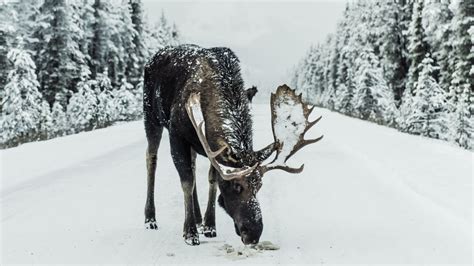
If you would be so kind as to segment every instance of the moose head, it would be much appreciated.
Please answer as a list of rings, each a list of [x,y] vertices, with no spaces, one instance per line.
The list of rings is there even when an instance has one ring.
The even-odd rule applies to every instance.
[[[186,106],[187,113],[194,127],[206,154],[218,175],[218,185],[221,193],[218,198],[218,203],[234,221],[235,231],[241,237],[243,244],[251,244],[258,243],[263,227],[261,209],[256,196],[262,185],[262,180],[265,173],[277,169],[296,174],[302,172],[304,165],[294,168],[286,165],[287,160],[303,147],[321,140],[323,136],[309,140],[304,139],[304,134],[322,118],[320,117],[314,121],[310,122],[309,117],[313,109],[302,101],[301,95],[296,95],[295,91],[283,85],[278,87],[277,91],[271,95],[271,118],[274,141],[261,151],[251,151],[237,154],[230,152],[230,146],[224,143],[218,150],[212,151],[206,137],[205,123],[200,104],[200,93],[191,93]],[[276,156],[269,162],[265,161],[276,151]]]

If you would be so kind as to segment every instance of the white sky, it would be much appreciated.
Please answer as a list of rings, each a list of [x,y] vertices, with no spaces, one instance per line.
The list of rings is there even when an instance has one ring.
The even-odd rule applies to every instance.
[[[176,23],[186,43],[194,43],[205,47],[218,46],[225,46],[231,48],[240,59],[246,86],[257,85],[260,91],[275,90],[278,85],[290,82],[289,72],[307,51],[311,44],[325,40],[328,33],[334,32],[337,22],[341,17],[345,4],[343,0],[301,2],[243,1],[195,1],[191,2],[183,1],[162,1],[144,0],[145,9],[148,19],[152,21],[158,20],[163,9],[168,18]]]

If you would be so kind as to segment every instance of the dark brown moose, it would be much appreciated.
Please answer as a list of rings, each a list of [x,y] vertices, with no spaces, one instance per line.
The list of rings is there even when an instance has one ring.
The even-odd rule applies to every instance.
[[[319,119],[313,122],[307,120],[312,110],[286,85],[281,85],[271,97],[272,125],[274,140],[269,146],[257,151],[253,151],[252,124],[249,104],[256,91],[255,87],[245,91],[240,71],[239,60],[230,49],[221,47],[205,49],[194,45],[181,45],[176,47],[166,47],[160,50],[148,63],[145,68],[144,85],[144,121],[148,146],[146,154],[147,176],[148,189],[145,210],[145,224],[147,228],[157,229],[155,216],[154,191],[157,154],[164,128],[168,129],[172,159],[178,172],[184,194],[185,214],[183,234],[185,242],[190,245],[199,245],[198,227],[206,237],[216,237],[215,206],[217,186],[220,192],[218,203],[234,221],[235,229],[244,244],[257,244],[263,229],[262,214],[256,195],[262,185],[262,178],[266,171],[278,169],[293,173],[300,173],[304,167],[292,168],[285,163],[293,154],[306,145],[316,142],[323,137],[312,140],[304,140],[304,135]],[[195,163],[196,153],[206,157],[210,160],[209,181],[209,197],[206,211],[203,220],[198,202],[195,177]],[[276,155],[272,161],[268,159],[275,151]]]

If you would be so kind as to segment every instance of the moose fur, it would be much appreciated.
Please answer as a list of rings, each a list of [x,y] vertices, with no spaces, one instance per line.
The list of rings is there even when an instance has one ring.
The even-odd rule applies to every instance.
[[[252,122],[248,103],[256,92],[256,87],[248,92],[244,89],[238,59],[230,49],[219,47],[206,49],[193,45],[182,45],[177,47],[168,47],[161,50],[153,57],[145,67],[144,88],[144,118],[146,135],[148,142],[147,154],[148,188],[145,210],[145,222],[149,228],[156,229],[154,198],[154,189],[157,154],[163,129],[167,128],[169,132],[172,158],[180,177],[185,199],[185,209],[184,238],[194,244],[199,244],[196,225],[203,223],[206,236],[215,237],[215,216],[216,184],[225,192],[233,183],[221,179],[211,166],[209,173],[209,201],[203,222],[198,202],[195,181],[195,159],[196,153],[207,156],[185,111],[186,102],[191,93],[200,92],[204,118],[206,122],[206,136],[211,149],[216,150],[226,143],[229,147],[226,153],[218,158],[223,164],[233,167],[251,166],[259,160],[270,155],[273,146],[260,152],[253,152],[252,141]],[[249,185],[251,183],[259,183],[256,180],[245,182],[248,193],[256,193],[257,184]],[[220,198],[221,205],[225,207],[223,198]],[[226,211],[230,213],[230,207],[226,206]],[[258,203],[252,203],[256,208]],[[256,222],[261,224],[261,219]]]

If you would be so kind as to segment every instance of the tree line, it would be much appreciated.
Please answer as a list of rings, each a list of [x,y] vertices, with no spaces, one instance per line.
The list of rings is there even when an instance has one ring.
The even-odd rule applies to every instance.
[[[138,0],[22,0],[0,3],[0,105],[1,109],[0,126],[0,148],[11,147],[26,142],[51,138],[108,126],[117,121],[135,120],[142,116],[142,90],[143,68],[150,56],[163,46],[179,44],[180,36],[175,24],[170,24],[163,12],[157,25],[150,25],[145,16],[142,2]]]
[[[310,103],[345,114],[396,128],[404,132],[450,141],[467,149],[473,149],[474,127],[474,0],[358,0],[348,4],[334,34],[330,35],[325,42],[312,46],[296,68],[292,82]]]

